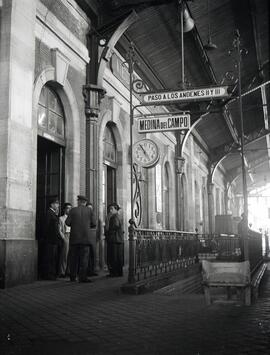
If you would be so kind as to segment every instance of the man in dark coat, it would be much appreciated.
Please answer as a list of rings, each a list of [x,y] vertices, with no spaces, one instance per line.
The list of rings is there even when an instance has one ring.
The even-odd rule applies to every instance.
[[[87,278],[87,271],[89,256],[89,246],[91,242],[90,235],[90,228],[95,227],[95,222],[93,213],[91,209],[86,206],[87,202],[87,197],[80,195],[78,197],[78,207],[72,208],[66,220],[66,225],[71,227],[70,236],[70,241],[69,239],[70,247],[69,251],[70,253],[70,281],[76,281],[77,273],[79,277],[79,282],[91,282]]]
[[[58,272],[58,266],[59,248],[61,244],[62,240],[59,227],[59,219],[58,215],[59,211],[59,202],[58,198],[52,198],[49,203],[49,208],[46,215],[44,233],[46,245],[45,260],[45,279],[56,280]]]
[[[118,212],[120,208],[117,203],[113,203],[108,206],[109,215],[107,224],[108,224],[106,231],[107,251],[107,262],[110,274],[108,276],[112,277],[116,277],[123,276],[124,254],[124,239],[122,225],[119,216]]]

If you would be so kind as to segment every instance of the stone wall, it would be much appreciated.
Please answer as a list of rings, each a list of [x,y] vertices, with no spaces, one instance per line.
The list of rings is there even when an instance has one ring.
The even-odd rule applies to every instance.
[[[33,280],[34,276],[32,268],[36,261],[34,233],[35,215],[32,208],[33,190],[32,168],[34,164],[32,148],[32,94],[34,78],[34,59],[35,45],[34,34],[36,7],[36,3],[30,0],[17,0],[7,1],[3,0],[2,4],[1,21],[0,56],[0,104],[1,108],[0,117],[0,229],[0,247],[2,255],[0,261],[0,287]],[[34,252],[29,254],[29,261],[23,262],[26,249]],[[17,271],[22,270],[24,277]]]
[[[48,83],[54,87],[62,101],[66,118],[66,198],[74,203],[76,199],[76,195],[85,191],[85,127],[84,104],[82,93],[82,87],[86,81],[86,66],[89,61],[88,51],[85,45],[90,22],[74,1],[58,0],[60,1],[4,0],[1,7],[0,70],[1,77],[0,90],[0,222],[0,287],[7,287],[35,280],[37,273],[37,247],[35,238],[37,145],[37,105],[42,86]],[[64,60],[60,64],[54,59],[56,55]],[[68,70],[65,76],[65,66]]]

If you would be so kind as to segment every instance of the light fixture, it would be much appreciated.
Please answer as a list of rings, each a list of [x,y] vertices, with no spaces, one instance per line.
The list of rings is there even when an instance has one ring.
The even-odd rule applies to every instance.
[[[207,50],[212,50],[217,49],[217,45],[212,42],[211,33],[210,16],[209,1],[211,0],[207,0],[207,12],[208,28],[208,39],[207,44],[204,45],[204,48]]]
[[[99,37],[99,46],[101,47],[105,47],[106,46],[108,41],[107,40],[105,37],[101,37],[100,39]]]
[[[184,62],[184,33],[191,31],[194,27],[194,21],[191,17],[184,0],[179,0],[179,4],[180,16],[179,20],[180,24],[180,29],[181,49],[181,81],[180,85],[182,89],[184,89],[186,85],[185,81]]]
[[[183,30],[185,33],[191,31],[194,27],[194,20],[192,19],[188,10],[185,6],[183,10]]]
[[[98,45],[101,47],[105,47],[106,46],[108,42],[108,38],[100,33],[93,27],[92,27],[89,32],[89,36],[94,36],[92,35],[96,36],[96,37],[98,41]]]

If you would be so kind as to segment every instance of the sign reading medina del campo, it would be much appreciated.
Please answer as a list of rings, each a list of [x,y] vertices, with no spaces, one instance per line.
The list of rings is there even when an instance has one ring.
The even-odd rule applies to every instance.
[[[140,118],[138,121],[138,133],[154,132],[163,131],[184,130],[188,130],[190,127],[190,114],[179,114],[181,115],[162,116],[158,117]]]
[[[142,94],[142,99],[145,104],[162,104],[166,102],[172,102],[189,101],[194,100],[192,101],[203,100],[208,100],[221,98],[229,96],[228,90],[228,86],[220,86],[218,87],[200,88],[184,90],[160,92],[150,92]]]

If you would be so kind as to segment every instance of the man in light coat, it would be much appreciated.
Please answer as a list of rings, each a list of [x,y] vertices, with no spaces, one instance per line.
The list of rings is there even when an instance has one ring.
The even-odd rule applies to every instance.
[[[79,195],[77,200],[78,202],[78,207],[72,208],[66,220],[66,225],[71,227],[69,244],[70,266],[70,280],[75,282],[78,273],[79,282],[91,282],[87,277],[87,271],[89,256],[89,246],[91,242],[90,235],[90,228],[95,227],[95,222],[93,213],[91,209],[86,206],[87,202],[87,198],[85,196]]]
[[[69,247],[70,227],[68,227],[65,223],[66,220],[72,207],[73,206],[69,203],[67,201],[64,205],[64,211],[63,215],[59,218],[60,226],[60,233],[62,237],[63,241],[61,247],[60,246],[59,265],[59,277],[65,277],[67,270],[67,264]]]

